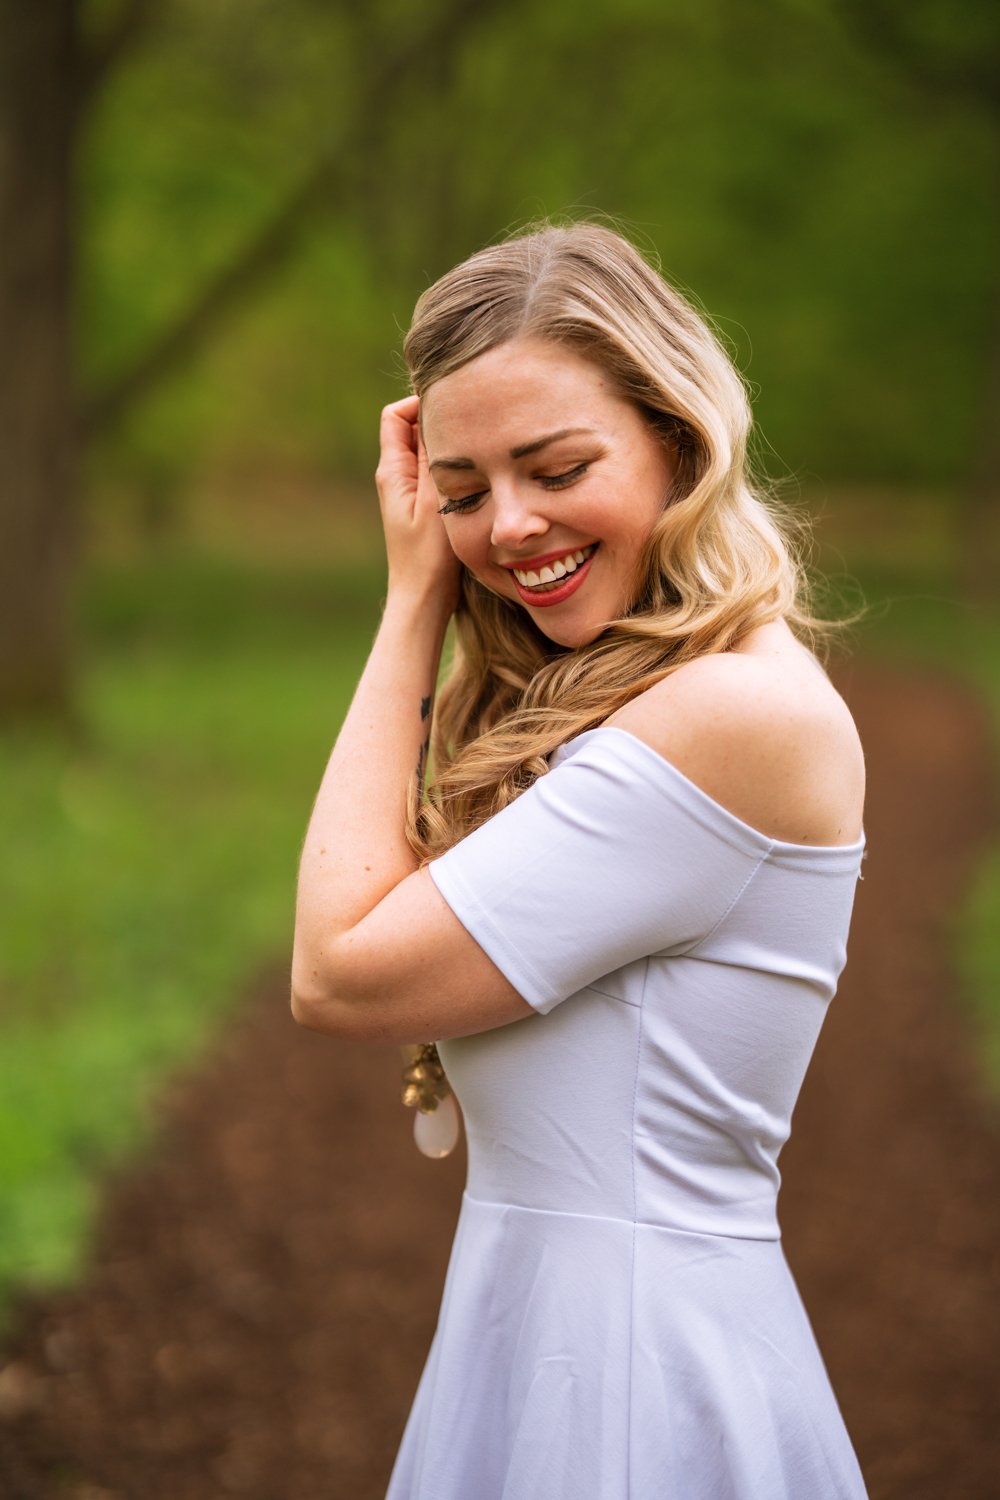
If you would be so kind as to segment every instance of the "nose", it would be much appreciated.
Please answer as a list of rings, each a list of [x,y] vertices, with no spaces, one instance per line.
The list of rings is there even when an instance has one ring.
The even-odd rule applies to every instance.
[[[493,513],[491,535],[492,546],[514,550],[522,547],[524,543],[543,534],[549,527],[549,522],[538,510],[538,494],[515,484],[505,485],[495,484],[493,490]]]

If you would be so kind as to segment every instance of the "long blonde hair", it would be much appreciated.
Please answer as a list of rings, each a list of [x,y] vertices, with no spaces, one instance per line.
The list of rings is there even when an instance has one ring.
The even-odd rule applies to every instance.
[[[751,487],[746,453],[752,413],[740,375],[706,323],[623,236],[598,223],[532,228],[474,255],[437,281],[419,298],[404,348],[414,391],[421,396],[437,381],[499,344],[528,337],[555,342],[597,363],[672,449],[676,471],[668,499],[643,551],[637,597],[591,644],[570,650],[547,639],[520,605],[492,593],[466,571],[455,623],[455,652],[435,710],[432,749],[435,776],[423,801],[412,795],[406,836],[423,862],[438,855],[513,800],[547,769],[547,758],[560,743],[591,728],[686,661],[733,647],[753,628],[781,616],[813,646],[831,627],[809,612],[805,573],[790,540],[792,528],[770,497]]]

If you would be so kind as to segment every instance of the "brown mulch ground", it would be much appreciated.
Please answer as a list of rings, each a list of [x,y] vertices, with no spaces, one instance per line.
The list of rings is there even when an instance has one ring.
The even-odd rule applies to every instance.
[[[110,1182],[91,1274],[76,1291],[24,1302],[0,1361],[0,1495],[6,1500],[375,1500],[381,1496],[431,1334],[462,1183],[462,1153],[441,1164],[419,1158],[410,1141],[410,1116],[393,1102],[399,1073],[395,1051],[338,1045],[297,1030],[288,1017],[279,975],[253,995],[222,1046],[163,1100],[161,1141],[154,1157]],[[788,1251],[875,1500],[991,1500],[1000,1493],[998,1110],[981,1087],[949,957],[947,920],[996,812],[986,716],[966,691],[948,682],[854,666],[840,680],[857,715],[869,757],[868,856],[858,898],[847,969],[806,1084],[783,1162],[782,1217]]]

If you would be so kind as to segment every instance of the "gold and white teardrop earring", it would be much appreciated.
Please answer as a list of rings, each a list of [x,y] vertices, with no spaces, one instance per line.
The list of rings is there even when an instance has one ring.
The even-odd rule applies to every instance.
[[[405,1106],[415,1109],[414,1136],[416,1144],[421,1153],[432,1158],[442,1158],[450,1154],[458,1141],[459,1125],[457,1106],[434,1043],[408,1045],[402,1048],[407,1064],[403,1072],[401,1099]]]

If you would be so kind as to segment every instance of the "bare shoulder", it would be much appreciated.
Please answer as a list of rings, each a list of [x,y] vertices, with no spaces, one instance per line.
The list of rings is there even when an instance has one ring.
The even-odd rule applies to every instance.
[[[862,831],[865,784],[864,755],[850,709],[813,657],[799,644],[783,621],[762,627],[743,648],[690,661],[607,720],[646,742],[706,793],[746,823],[773,838],[800,844],[833,845],[856,842]]]

